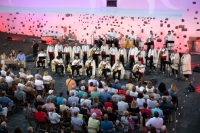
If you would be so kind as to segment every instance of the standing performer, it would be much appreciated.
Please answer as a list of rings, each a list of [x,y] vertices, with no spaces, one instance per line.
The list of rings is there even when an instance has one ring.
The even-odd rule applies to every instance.
[[[131,31],[131,34],[129,35],[129,39],[133,39],[135,41],[137,38],[135,34],[134,35],[134,31]]]
[[[165,68],[166,66],[165,61],[168,61],[169,60],[169,56],[168,49],[167,49],[165,44],[163,44],[163,46],[158,52],[159,59],[157,64],[159,65],[160,63],[160,71],[164,73],[165,72]]]
[[[180,56],[176,49],[175,49],[173,53],[171,54],[170,58],[172,65],[171,63],[172,70],[172,74],[175,74],[176,72],[176,79],[178,76],[178,72],[179,66]]]
[[[73,48],[72,59],[74,60],[76,55],[77,57],[78,55],[78,58],[82,57],[82,51],[80,45],[79,47],[77,42],[76,42],[74,47]]]
[[[47,57],[47,61],[49,65],[49,67],[51,63],[54,58],[54,45],[53,47],[52,43],[51,41],[47,47],[46,53]]]
[[[173,48],[173,43],[168,43],[168,41],[173,41],[173,34],[172,36],[171,31],[168,31],[168,33],[165,37],[164,39],[165,41],[166,47],[170,50],[174,49]]]
[[[39,55],[38,53],[37,62],[37,68],[38,66],[40,69],[40,66],[41,68],[40,63],[44,69],[46,65],[46,61],[45,57],[46,59],[46,54],[45,54],[43,49],[41,49]]]
[[[189,79],[189,75],[192,74],[191,67],[191,55],[189,54],[189,50],[187,49],[185,53],[181,58],[181,64],[182,72],[186,81],[187,80]]]
[[[64,58],[65,58],[66,62],[66,66],[70,64],[70,60],[72,56],[72,50],[71,46],[69,46],[68,42],[64,48],[64,51],[66,54]]]
[[[72,75],[74,75],[74,74],[75,69],[78,77],[79,75],[79,70],[81,67],[80,62],[81,60],[77,57],[79,56],[75,56],[75,59],[72,63],[72,68],[71,66],[72,70]]]
[[[33,40],[33,43],[31,47],[33,50],[33,56],[36,63],[37,61],[37,57],[39,49],[39,45],[37,44],[35,40]]]
[[[87,45],[86,39],[84,42],[84,45],[82,45],[83,57],[83,63],[85,66],[85,63],[89,56],[89,49],[90,51],[89,45]]]
[[[95,43],[94,45],[90,50],[90,56],[92,56],[95,61],[96,65],[97,68],[98,66],[98,58],[100,50],[99,49],[96,45]]]
[[[151,48],[148,53],[148,58],[151,58],[149,59],[150,61],[150,71],[151,71],[153,67],[154,70],[154,72],[157,65],[157,60],[158,56],[157,58],[157,53],[155,49],[154,50],[154,45],[151,45]]]
[[[145,63],[146,52],[144,51],[144,47],[140,47],[140,48],[136,57],[138,57],[138,61],[141,61],[142,64],[146,64]]]
[[[55,53],[54,51],[55,57],[60,56],[58,57],[62,58],[63,47],[59,40],[57,42],[59,43],[55,45]]]
[[[112,46],[109,50],[110,55],[111,59],[110,57],[110,61],[111,67],[118,59],[118,50],[113,43]]]
[[[145,67],[140,60],[139,62],[138,60],[138,64],[135,64],[132,70],[132,72],[136,79],[136,81],[140,81],[140,80],[143,75],[144,77]]]
[[[112,45],[114,40],[116,36],[116,33],[114,32],[114,28],[111,28],[111,31],[107,33],[109,34],[107,34],[109,38],[108,41],[109,39],[108,43],[110,46],[111,48],[111,44]]]
[[[109,49],[105,42],[104,42],[100,49],[100,53],[103,61],[103,58],[106,58],[106,54],[107,56],[109,53]]]
[[[123,66],[125,65],[123,64],[127,62],[127,54],[126,50],[122,45],[121,48],[119,50],[119,57],[120,63],[121,61]]]
[[[111,70],[113,73],[113,78],[115,81],[115,77],[117,73],[118,75],[118,80],[125,78],[124,77],[124,75],[125,71],[123,66],[119,60],[117,60],[117,62],[113,65]]]
[[[111,72],[111,66],[109,62],[105,60],[107,59],[106,58],[102,58],[104,59],[100,62],[99,67],[99,74],[102,75],[107,79],[108,75],[107,77],[107,72]]]
[[[94,61],[92,56],[89,56],[89,58],[86,62],[85,64],[86,70],[86,72],[87,76],[91,76],[91,75],[95,76],[96,67],[95,60]]]
[[[152,44],[153,45],[154,45],[154,41],[156,38],[154,34],[153,35],[153,31],[150,31],[150,33],[147,37],[147,42],[151,42]]]
[[[131,69],[133,66],[133,62],[134,64],[138,62],[138,58],[136,57],[138,53],[138,48],[133,45],[130,49],[129,52],[128,56],[128,60],[130,64],[129,65]]]

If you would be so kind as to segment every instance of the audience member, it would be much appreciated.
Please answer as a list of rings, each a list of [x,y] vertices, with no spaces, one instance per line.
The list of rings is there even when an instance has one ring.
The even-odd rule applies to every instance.
[[[108,117],[109,118],[107,114],[104,114],[103,119],[103,121],[101,121],[101,127],[102,133],[108,133],[106,132],[111,131],[113,133],[115,133],[114,125],[113,125],[112,121],[109,121]]]
[[[136,91],[139,92],[143,92],[144,88],[145,89],[142,85],[142,82],[140,81],[139,80],[137,84],[138,84],[136,87]]]
[[[164,118],[163,112],[160,108],[159,110],[159,103],[156,103],[155,108],[151,109],[151,115],[154,116],[154,113],[157,112],[159,113],[159,117],[162,118]]]
[[[7,124],[4,120],[1,124],[0,133],[10,133],[7,127]]]
[[[69,75],[69,77],[66,81],[67,94],[68,93],[69,95],[69,93],[72,88],[72,86],[75,86],[76,88],[76,84],[75,80],[72,79],[72,75]]]
[[[112,84],[112,87],[116,89],[121,89],[122,85],[120,84],[118,79],[115,79],[115,83]]]
[[[71,123],[74,127],[75,130],[82,131],[82,126],[84,122],[83,123],[83,119],[78,117],[78,112],[74,112],[71,118]]]
[[[19,101],[25,102],[26,100],[26,93],[23,91],[22,91],[20,86],[18,86],[16,91],[14,93],[14,97]]]
[[[126,100],[125,97],[123,97],[120,99],[122,100],[117,103],[118,109],[118,113],[119,115],[123,115],[124,111],[128,111],[127,110],[129,107],[128,103],[124,101]]]
[[[85,93],[87,96],[87,92],[85,92],[85,86],[81,86],[79,91],[78,94],[79,99],[81,99]]]
[[[54,124],[58,124],[60,121],[61,116],[59,114],[55,113],[55,108],[56,107],[52,106],[51,105],[50,110],[48,113],[48,116],[51,123]]]
[[[136,88],[137,87],[133,86],[131,92],[130,90],[130,95],[134,97],[135,98],[137,98],[138,94],[137,90],[136,92]]]
[[[90,109],[90,115],[93,115],[91,114],[96,113],[97,116],[95,117],[99,120],[101,120],[102,112],[99,108],[98,110],[98,104],[94,104],[93,106],[94,107]]]
[[[91,117],[89,118],[88,125],[88,132],[91,133],[97,133],[99,130],[100,122],[97,118],[97,114],[96,113],[92,113]]]
[[[50,107],[55,107],[54,103],[51,103],[51,99],[49,98],[47,98],[46,101],[46,103],[41,107],[47,111],[51,110],[50,109]]]
[[[17,125],[14,129],[13,133],[22,133],[22,131],[20,127],[18,126]]]
[[[48,93],[49,94],[48,98],[50,98],[52,103],[56,103],[57,102],[57,98],[54,94],[54,90],[49,90]]]
[[[150,99],[147,99],[148,108],[153,109],[151,108],[155,108],[155,106],[157,102],[158,101],[154,100],[154,95],[152,93],[150,96]]]
[[[90,93],[91,98],[97,97],[100,98],[100,92],[97,91],[97,87],[94,87],[94,91]]]
[[[89,99],[87,99],[87,95],[85,94],[84,94],[82,99],[80,100],[80,104],[83,105],[83,103],[87,103],[88,108],[91,108],[91,100]]]
[[[58,105],[61,105],[63,100],[64,99],[65,99],[63,96],[63,92],[60,92],[59,95],[60,96],[56,98],[56,101]]]
[[[169,90],[168,88],[169,95],[174,96],[176,96],[178,94],[178,90],[175,84],[171,84],[171,86]]]
[[[66,106],[67,102],[67,100],[65,99],[63,99],[62,104],[60,106],[60,111],[63,112],[65,110],[70,110],[68,106]]]
[[[143,94],[141,93],[139,93],[137,98],[136,101],[140,109],[143,107],[143,103],[145,103],[145,99],[143,98]]]
[[[111,99],[111,96],[108,92],[108,88],[106,88],[105,87],[104,92],[101,93],[100,97],[102,101],[106,101],[108,98],[109,96]]]
[[[154,87],[151,81],[148,81],[146,88],[147,93],[149,94],[153,93]]]
[[[127,90],[126,92],[126,96],[125,97],[126,101],[124,102],[127,102],[129,104],[133,101],[134,97],[130,95],[130,90]]]
[[[112,101],[111,103],[111,98],[109,97],[108,96],[107,101],[104,102],[104,109],[106,110],[108,107],[113,108],[114,107]]]
[[[158,86],[158,90],[161,96],[162,94],[163,96],[164,91],[167,90],[165,85],[162,81]]]
[[[72,102],[72,107],[70,107],[71,113],[73,117],[74,112],[78,112],[79,114],[80,110],[77,106],[76,108],[76,102]]]
[[[34,104],[34,108],[35,106],[36,110],[39,105],[43,106],[44,104],[44,102],[42,102],[42,98],[41,95],[38,95],[36,98],[36,102]]]
[[[96,81],[95,76],[92,75],[88,81],[88,85],[91,83],[89,82],[93,82],[93,86],[97,86],[97,79]]]
[[[69,99],[68,97],[68,102],[69,106],[72,106],[72,102],[75,102],[77,105],[79,101],[79,98],[75,96],[74,97],[74,92],[71,92],[70,95]]]
[[[132,82],[133,82],[132,79],[128,79],[128,83],[125,85],[127,89],[128,90],[132,91],[133,86],[134,86]]]

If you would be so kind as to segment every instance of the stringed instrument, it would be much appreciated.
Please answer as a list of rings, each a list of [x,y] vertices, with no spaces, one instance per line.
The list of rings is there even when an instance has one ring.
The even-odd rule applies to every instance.
[[[87,68],[89,68],[91,66],[91,62],[87,64],[86,67]]]
[[[71,73],[72,71],[71,66],[72,65],[68,64],[67,69],[67,71]]]
[[[107,65],[102,63],[100,67],[100,68],[102,71],[105,67]]]
[[[60,63],[56,61],[55,61],[53,62],[52,63],[53,68],[54,67]]]
[[[139,71],[139,66],[136,66],[133,71],[135,73]]]
[[[99,49],[95,48],[97,49],[95,50],[92,49],[90,53],[90,55],[91,57],[94,53],[95,55],[95,52]]]
[[[73,64],[77,66],[78,64],[79,66],[79,64],[81,60],[78,60],[78,62],[76,62]]]
[[[115,72],[117,72],[119,67],[120,66],[114,66],[116,67],[112,70]]]
[[[163,52],[162,49],[159,54],[160,59],[161,58],[165,52],[166,50],[166,48]]]

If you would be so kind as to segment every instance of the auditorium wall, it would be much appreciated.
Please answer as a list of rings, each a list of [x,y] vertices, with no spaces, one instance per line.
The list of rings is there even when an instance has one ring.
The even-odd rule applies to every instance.
[[[70,30],[75,33],[79,41],[80,40],[87,39],[87,43],[91,43],[91,37],[94,33],[95,36],[100,35],[105,35],[113,27],[117,33],[118,38],[121,32],[125,35],[129,35],[132,30],[134,30],[137,36],[141,38],[144,42],[150,30],[153,30],[154,34],[158,37],[156,41],[156,47],[157,49],[162,46],[164,37],[167,33],[168,30],[171,30],[174,36],[175,44],[175,48],[182,52],[185,51],[196,38],[196,37],[200,37],[200,1],[191,1],[188,5],[181,18],[149,17],[125,17],[109,16],[94,14],[80,14],[50,13],[40,13],[18,12],[0,12],[0,31],[4,32],[37,36],[61,36],[67,33],[63,30],[65,29]]]

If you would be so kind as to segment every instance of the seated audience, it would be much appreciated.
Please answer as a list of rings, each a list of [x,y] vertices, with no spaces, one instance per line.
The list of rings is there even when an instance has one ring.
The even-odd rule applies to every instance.
[[[67,110],[63,110],[62,115],[61,121],[64,123],[71,123],[71,119],[70,112]]]
[[[120,84],[118,79],[115,79],[115,83],[112,84],[112,87],[116,89],[121,89],[122,85]]]
[[[113,108],[113,103],[111,102],[111,98],[109,97],[106,99],[108,100],[104,102],[104,109],[106,110],[108,107]]]
[[[133,98],[133,101],[132,101],[130,106],[128,110],[130,112],[135,113],[139,113],[139,108],[137,103]]]
[[[128,79],[128,83],[125,85],[128,91],[129,89],[131,92],[134,85],[132,83],[132,79]]]
[[[129,106],[127,102],[125,102],[125,97],[123,97],[120,99],[122,100],[117,103],[118,109],[118,113],[119,115],[123,115],[124,111],[128,111],[126,110],[130,107]]]
[[[102,83],[100,82],[98,85],[97,89],[99,93],[105,92],[104,91],[104,87]]]
[[[108,86],[108,93],[112,95],[114,94],[115,90],[112,86],[111,82]]]
[[[89,80],[88,79],[88,84],[89,86],[90,82],[93,82],[93,86],[97,86],[97,82],[98,82],[95,78],[95,76],[91,76]]]
[[[141,93],[139,93],[137,98],[136,101],[140,109],[143,107],[143,103],[145,103],[145,99],[143,98],[143,94]]]
[[[117,118],[117,115],[114,113],[113,112],[111,107],[108,107],[107,110],[106,114],[108,115],[108,120],[114,122],[116,122]]]
[[[42,98],[41,95],[38,95],[36,98],[36,103],[35,101],[34,106],[37,110],[37,108],[40,104],[41,106],[44,105],[44,102],[42,102]]]
[[[87,95],[85,94],[84,94],[82,99],[80,101],[80,105],[83,105],[83,103],[87,103],[88,108],[91,108],[91,100],[89,99],[87,99]]]
[[[30,70],[27,70],[26,75],[26,77],[29,81],[32,77],[33,79],[33,75],[32,75]]]
[[[97,97],[100,98],[100,92],[97,91],[97,87],[94,87],[94,91],[90,93],[91,98]]]
[[[68,102],[69,106],[72,106],[72,102],[73,102],[77,103],[75,104],[78,105],[79,99],[78,97],[74,96],[74,92],[71,92],[70,95],[69,99],[68,97]]]
[[[38,123],[39,122],[40,124],[44,124],[44,122],[48,120],[46,113],[42,111],[42,107],[43,106],[39,105],[38,104],[37,111],[34,112],[34,116]]]
[[[83,119],[78,117],[78,112],[74,112],[71,118],[71,124],[73,125],[75,130],[82,131],[82,126],[84,122]]]
[[[155,108],[156,103],[159,103],[155,100],[154,99],[154,95],[152,93],[150,96],[150,99],[147,99],[148,108],[153,109],[151,108]]]
[[[111,98],[115,105],[116,104],[121,100],[121,98],[123,97],[118,94],[118,90],[116,89],[114,92],[114,96],[113,94]]]
[[[10,133],[7,127],[7,124],[4,120],[1,124],[0,133]]]
[[[50,111],[50,107],[55,107],[54,103],[51,103],[51,99],[48,97],[46,100],[46,104],[45,104],[41,107],[47,111]]]
[[[99,120],[101,120],[102,112],[99,108],[98,110],[98,104],[94,104],[93,106],[94,107],[90,109],[90,115],[93,115],[91,114],[96,113],[97,116],[95,117]]]
[[[94,87],[93,82],[90,82],[89,86],[88,87],[88,93],[90,93],[94,91]]]
[[[76,102],[72,102],[72,107],[70,107],[70,110],[73,117],[74,112],[75,112],[79,113],[80,111],[81,110],[77,107],[76,106]]]
[[[137,90],[136,92],[136,88],[137,87],[133,86],[131,92],[130,90],[130,95],[134,97],[135,98],[137,98],[138,94]]]
[[[145,100],[149,99],[149,95],[147,94],[147,90],[145,88],[143,91],[143,97]]]
[[[142,85],[142,82],[140,81],[139,80],[137,84],[138,84],[136,87],[136,91],[139,92],[143,92],[144,88],[145,89]]]
[[[162,118],[164,118],[163,112],[159,107],[159,103],[156,103],[156,104],[155,108],[151,109],[151,115],[154,116],[154,113],[157,112],[159,113],[159,117]]]
[[[149,94],[153,93],[154,87],[151,81],[148,81],[146,88],[147,94]]]
[[[154,95],[154,99],[158,101],[162,98],[161,97],[160,94],[157,94],[157,90],[158,89],[154,88],[153,95]]]
[[[81,86],[79,91],[78,94],[79,99],[81,99],[85,93],[87,96],[87,92],[85,92],[85,86]]]
[[[121,88],[122,89],[118,89],[118,94],[122,96],[125,96],[126,94],[126,88],[123,84]]]
[[[7,117],[8,109],[7,107],[2,107],[2,103],[0,103],[0,115],[5,117],[6,118]]]
[[[175,84],[171,84],[171,86],[169,90],[168,88],[169,95],[174,96],[176,96],[178,94],[178,90]]]
[[[97,114],[96,113],[92,113],[91,117],[89,118],[88,125],[88,132],[91,133],[97,133],[99,130],[100,122],[97,118]]]
[[[126,93],[125,100],[126,98],[125,102],[127,102],[129,104],[133,101],[134,97],[130,95],[130,90],[127,90]]]
[[[55,113],[55,106],[51,106],[50,109],[49,113],[48,111],[48,116],[51,123],[54,124],[58,124],[60,121],[61,116],[59,114]]]
[[[42,91],[44,88],[43,81],[39,78],[41,77],[37,76],[35,82],[36,90],[38,91]]]
[[[66,106],[67,102],[67,100],[65,99],[63,99],[62,104],[60,106],[60,111],[63,112],[65,110],[70,110],[68,106]]]
[[[101,93],[100,97],[102,101],[106,101],[108,97],[112,97],[111,96],[108,92],[108,88],[106,88],[105,87],[104,92]]]
[[[14,92],[14,96],[17,100],[25,102],[26,100],[26,93],[23,91],[22,91],[20,86],[18,86],[16,91]]]
[[[54,94],[54,90],[49,90],[48,93],[49,94],[48,98],[50,98],[52,103],[56,103],[57,102],[57,98]]]
[[[172,98],[171,94],[170,96],[168,90],[165,90],[163,94],[162,98],[165,97],[167,98],[167,102],[169,102],[170,103],[172,99]]]
[[[133,132],[134,128],[134,125],[132,125],[132,120],[130,116],[128,111],[124,111],[123,114],[123,116],[121,118],[121,122],[122,128],[124,133],[129,132]]]
[[[56,102],[59,106],[60,104],[61,106],[63,99],[65,99],[63,96],[63,92],[60,92],[59,95],[60,96],[56,98]]]
[[[33,116],[33,114],[35,110],[31,108],[30,103],[28,103],[27,100],[24,104],[24,110],[23,108],[24,115]]]
[[[107,133],[108,131],[112,131],[110,132],[115,133],[114,125],[113,124],[111,120],[110,122],[108,115],[106,114],[104,114],[103,119],[103,121],[101,121],[101,127],[100,127],[102,131],[102,133]]]
[[[78,95],[78,91],[75,89],[77,89],[76,86],[73,85],[70,91],[69,92],[70,95],[73,91],[74,95],[75,96],[77,97]]]
[[[54,81],[53,79],[48,73],[48,71],[44,71],[43,77],[42,78],[44,82],[44,84],[49,84],[50,85],[50,89],[54,90],[55,83],[55,79]]]

